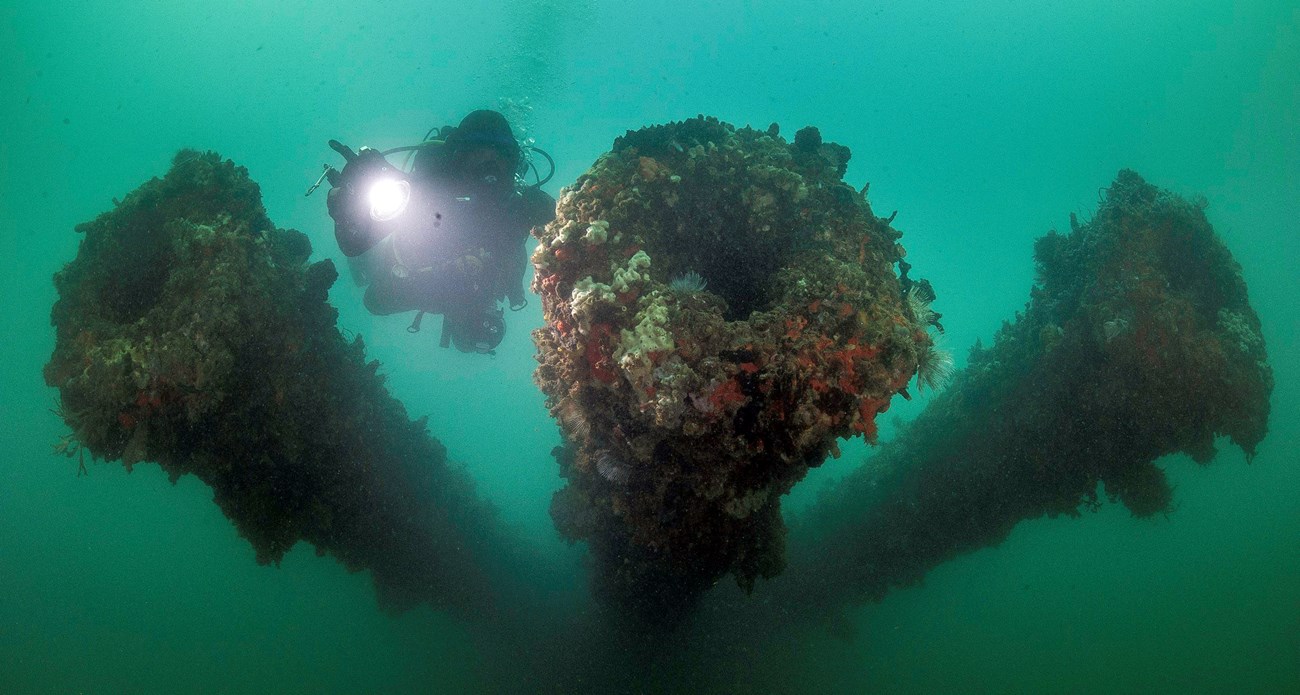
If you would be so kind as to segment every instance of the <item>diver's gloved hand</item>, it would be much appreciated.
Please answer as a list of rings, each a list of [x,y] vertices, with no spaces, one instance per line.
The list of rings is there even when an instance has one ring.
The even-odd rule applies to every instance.
[[[380,218],[374,216],[365,191],[377,177],[394,170],[378,150],[364,147],[356,154],[344,145],[332,140],[329,145],[347,159],[342,171],[327,175],[332,186],[327,195],[327,209],[335,224],[335,237],[341,250],[349,257],[357,256],[374,247],[391,229],[379,223]]]
[[[334,187],[329,190],[327,194],[327,209],[330,217],[336,221],[345,221],[351,210],[355,208],[352,202],[355,196],[347,189],[343,187]]]
[[[344,166],[341,172],[330,181],[334,184],[327,195],[327,206],[330,216],[337,222],[355,226],[365,226],[370,224],[369,207],[363,199],[363,192],[374,179],[385,172],[395,170],[379,151],[368,147],[362,147]]]
[[[347,162],[340,173],[338,187],[349,189],[355,188],[362,179],[386,169],[394,169],[377,149],[366,147],[361,147],[356,156]]]

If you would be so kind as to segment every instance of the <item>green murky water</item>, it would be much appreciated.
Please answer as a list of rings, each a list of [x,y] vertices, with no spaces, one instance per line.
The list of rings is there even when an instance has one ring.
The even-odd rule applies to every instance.
[[[77,251],[74,227],[165,167],[179,147],[214,149],[248,167],[276,224],[306,231],[320,256],[340,260],[322,197],[303,198],[334,138],[383,147],[404,144],[476,107],[515,104],[509,114],[559,162],[556,184],[573,180],[626,129],[706,113],[737,124],[819,125],[824,135],[853,149],[847,180],[870,183],[873,205],[884,214],[897,207],[909,259],[937,288],[949,346],[958,356],[1022,306],[1033,278],[1031,240],[1091,209],[1118,169],[1131,166],[1156,185],[1209,200],[1208,215],[1243,268],[1276,371],[1271,432],[1251,465],[1229,447],[1205,470],[1180,456],[1164,460],[1180,508],[1166,519],[1139,522],[1115,504],[1080,519],[1025,522],[998,548],[976,552],[933,571],[923,584],[851,613],[860,635],[847,642],[824,630],[778,636],[743,666],[678,654],[627,680],[590,680],[590,687],[690,692],[1300,692],[1300,499],[1297,281],[1300,277],[1300,16],[1291,3],[1117,2],[1050,7],[998,1],[958,10],[946,3],[713,3],[707,11],[664,3],[536,2],[392,3],[334,8],[318,3],[20,3],[0,8],[0,204],[5,330],[0,411],[0,693],[221,692],[473,692],[516,662],[446,617],[423,608],[394,618],[378,611],[368,579],[299,547],[278,567],[263,567],[193,478],[172,485],[156,467],[89,464],[89,477],[50,449],[65,431],[39,373],[52,348],[50,276]],[[559,438],[531,381],[530,328],[542,320],[537,305],[513,317],[499,356],[490,359],[439,349],[433,331],[409,336],[404,319],[366,316],[359,289],[342,280],[331,293],[344,327],[365,335],[396,393],[468,469],[522,537],[548,553],[556,607],[579,612],[587,603],[580,549],[560,542],[546,512],[559,482],[549,451]],[[866,448],[857,442],[812,475],[786,504],[795,513],[860,460]],[[893,410],[906,419],[922,403]]]

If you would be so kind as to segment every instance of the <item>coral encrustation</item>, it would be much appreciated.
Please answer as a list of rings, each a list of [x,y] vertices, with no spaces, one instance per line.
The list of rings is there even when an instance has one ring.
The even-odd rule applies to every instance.
[[[605,598],[651,615],[683,606],[729,571],[745,588],[783,568],[783,530],[778,499],[828,455],[838,455],[836,440],[861,434],[874,442],[877,416],[908,383],[933,345],[929,330],[936,314],[914,309],[934,298],[927,283],[910,281],[896,271],[904,255],[897,231],[873,213],[865,195],[841,181],[850,153],[807,127],[788,143],[774,126],[765,132],[701,117],[627,133],[559,198],[556,221],[537,231],[534,290],[542,297],[546,325],[534,333],[540,365],[535,376],[569,443],[558,457],[568,484],[553,500],[552,515],[566,538],[589,541],[599,566],[597,588]],[[909,290],[926,292],[924,302],[908,301]],[[672,280],[696,274],[689,289]]]

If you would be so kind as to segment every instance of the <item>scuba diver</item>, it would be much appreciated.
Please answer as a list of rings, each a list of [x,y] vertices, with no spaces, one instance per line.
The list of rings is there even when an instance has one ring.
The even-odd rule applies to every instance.
[[[329,144],[348,161],[340,172],[328,166],[309,194],[326,178],[331,184],[327,202],[339,246],[367,285],[365,307],[376,316],[418,311],[409,331],[417,332],[424,313],[442,314],[441,346],[491,355],[504,336],[505,324],[499,302],[504,299],[515,312],[527,306],[523,283],[527,262],[526,240],[531,229],[554,219],[556,200],[540,189],[555,172],[554,161],[542,150],[531,147],[550,163],[550,171],[544,179],[528,161],[505,118],[497,111],[479,110],[466,115],[458,126],[431,130],[421,144],[380,151],[365,147],[356,152],[332,139]],[[391,165],[385,157],[405,150],[410,171]],[[525,185],[522,178],[531,166],[537,182]]]

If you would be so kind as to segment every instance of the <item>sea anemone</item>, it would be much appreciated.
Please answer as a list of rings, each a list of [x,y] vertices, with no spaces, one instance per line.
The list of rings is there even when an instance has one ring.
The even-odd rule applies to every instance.
[[[572,440],[582,440],[588,438],[591,434],[591,424],[583,410],[573,401],[565,400],[556,411],[557,418]]]
[[[610,482],[620,486],[628,484],[631,472],[627,464],[607,449],[600,449],[595,454],[595,466],[599,474]]]
[[[936,390],[948,381],[954,370],[951,354],[937,346],[937,338],[933,338],[922,347],[918,357],[917,376],[918,388]],[[939,315],[931,309],[932,292],[928,297],[922,294],[920,285],[914,285],[906,291],[906,301],[917,325],[923,328],[936,324]]]
[[[951,354],[946,350],[941,349],[933,340],[925,345],[918,356],[917,379],[919,389],[928,388],[936,390],[947,382],[954,372],[954,364]]]
[[[923,327],[933,324],[939,315],[931,309],[931,298],[927,298],[920,293],[921,285],[914,285],[907,290],[906,295],[907,302],[917,324]]]
[[[707,281],[698,273],[693,270],[688,271],[671,279],[669,284],[670,288],[674,293],[681,294],[690,294],[700,292],[705,290],[707,286]]]

